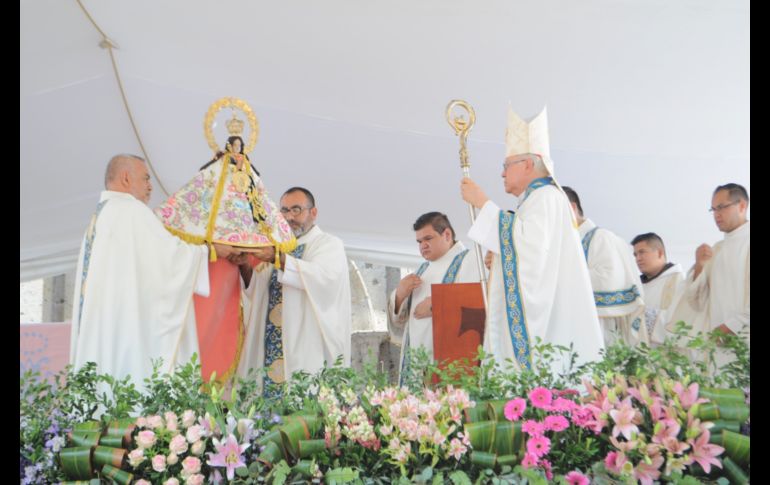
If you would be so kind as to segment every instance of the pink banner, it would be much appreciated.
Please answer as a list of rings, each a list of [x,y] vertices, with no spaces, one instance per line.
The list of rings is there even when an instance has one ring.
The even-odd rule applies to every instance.
[[[71,323],[67,322],[57,323],[20,323],[20,375],[29,370],[39,371],[44,378],[51,379],[56,374],[65,368],[69,361]]]

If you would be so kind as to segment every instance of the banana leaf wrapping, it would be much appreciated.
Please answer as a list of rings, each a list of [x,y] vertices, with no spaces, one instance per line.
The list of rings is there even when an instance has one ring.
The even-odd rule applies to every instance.
[[[315,439],[313,440],[299,440],[297,448],[298,454],[300,458],[309,458],[316,454],[324,452],[326,448],[326,444],[324,439]]]
[[[487,402],[488,414],[489,419],[495,421],[501,422],[506,420],[504,413],[504,407],[508,401],[504,400],[496,400]]]
[[[699,396],[710,400],[711,401],[732,401],[745,402],[745,397],[744,392],[740,389],[720,389],[704,387],[699,388]]]
[[[524,433],[521,431],[522,423],[506,421],[501,422],[495,421],[483,421],[476,423],[467,423],[464,428],[466,434],[469,438],[474,451],[471,454],[471,462],[481,468],[494,468],[498,465],[513,465],[519,462],[524,453],[525,439]]]
[[[473,450],[480,451],[490,452],[492,445],[496,428],[496,421],[482,421],[475,423],[468,423],[464,425],[464,430],[465,434],[470,440]]]
[[[738,421],[716,420],[713,421],[713,425],[709,430],[711,435],[710,442],[717,443],[717,440],[721,440],[721,431],[725,429],[731,431],[738,433],[740,432],[740,424]]]
[[[304,478],[312,478],[313,474],[314,465],[313,460],[299,460],[292,468],[292,472],[300,474]]]
[[[285,453],[279,445],[272,441],[269,441],[264,445],[265,447],[260,453],[256,460],[266,465],[271,466],[285,458]]]
[[[93,478],[93,464],[92,457],[93,448],[89,446],[84,447],[78,447],[64,448],[59,453],[59,458],[62,469],[67,478],[74,480],[87,480]]]
[[[482,469],[494,469],[497,464],[497,455],[493,453],[478,451],[471,451],[470,459],[472,464]]]
[[[284,446],[287,452],[295,459],[299,458],[298,447],[299,440],[309,440],[311,436],[310,429],[307,421],[303,418],[296,418],[279,427],[279,429]]]
[[[104,465],[101,471],[101,477],[111,479],[112,483],[116,483],[119,485],[128,485],[132,482],[134,478],[133,474],[110,465]]]
[[[72,431],[68,433],[68,446],[73,447],[92,447],[98,445],[102,434],[98,431]]]
[[[124,441],[122,436],[112,436],[106,435],[108,436],[102,436],[99,440],[99,445],[101,446],[113,448],[124,448],[123,443]]]
[[[259,446],[264,447],[257,460],[269,466],[283,459],[290,463],[295,462],[301,458],[309,457],[325,449],[324,440],[312,440],[322,429],[322,420],[318,416],[302,411],[283,417],[284,424],[277,426],[256,441]]]
[[[463,411],[464,420],[466,423],[470,423],[488,420],[487,407],[487,402],[478,402],[475,407],[467,408],[466,407]]]
[[[719,445],[725,448],[726,455],[739,465],[743,467],[747,466],[750,462],[750,437],[727,430],[722,430]]]
[[[708,421],[722,420],[731,421],[736,421],[743,424],[749,417],[749,408],[744,402],[732,401],[715,401],[713,402],[701,404],[698,410],[698,416],[701,420]]]
[[[98,421],[86,421],[86,422],[74,424],[71,431],[76,432],[81,432],[85,431],[90,432],[101,432],[101,423]]]
[[[130,418],[113,421],[109,424],[104,433],[105,437],[120,437],[123,442],[115,447],[130,448],[133,443],[132,434],[136,427],[135,420],[131,418]],[[109,446],[115,446],[113,445],[107,445],[103,440],[99,443]],[[111,444],[115,440],[110,440]]]
[[[747,485],[749,482],[749,477],[743,469],[728,457],[722,458],[722,463],[725,474],[730,481],[731,485]]]
[[[128,452],[126,449],[103,446],[95,446],[93,453],[93,460],[94,468],[99,469],[105,465],[110,465],[117,468],[124,468],[127,462],[127,456]]]

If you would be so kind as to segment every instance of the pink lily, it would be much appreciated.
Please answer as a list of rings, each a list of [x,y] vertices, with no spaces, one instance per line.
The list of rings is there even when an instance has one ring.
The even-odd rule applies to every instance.
[[[617,437],[621,432],[625,438],[630,440],[632,437],[632,433],[638,433],[639,429],[633,422],[636,415],[636,410],[631,405],[630,398],[623,401],[618,409],[614,409],[609,412],[615,424],[612,433],[612,437]]]
[[[709,443],[710,435],[710,431],[706,430],[694,441],[690,439],[690,442],[693,446],[692,458],[701,465],[705,473],[709,473],[711,468],[711,463],[720,468],[722,468],[721,461],[715,457],[726,451],[723,447]]]
[[[680,382],[676,382],[673,386],[673,390],[676,394],[682,407],[687,410],[695,404],[708,402],[709,401],[703,398],[698,398],[699,387],[698,383],[694,382],[686,389],[684,387]]]
[[[246,466],[242,453],[251,446],[248,444],[239,445],[234,435],[230,434],[227,439],[221,442],[215,438],[213,440],[217,454],[211,452],[207,453],[209,457],[208,465],[214,467],[227,467],[227,479],[233,481],[235,469]]]
[[[652,485],[656,479],[660,478],[660,468],[664,462],[664,457],[660,455],[651,458],[652,464],[649,464],[642,460],[636,467],[634,471],[634,478],[640,481],[642,485]]]

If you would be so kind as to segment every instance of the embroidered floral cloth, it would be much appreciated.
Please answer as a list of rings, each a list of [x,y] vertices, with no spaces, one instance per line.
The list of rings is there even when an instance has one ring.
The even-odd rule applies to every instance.
[[[238,189],[232,177],[238,171],[233,163],[228,163],[223,172],[223,159],[229,162],[230,156],[226,156],[196,174],[190,182],[185,185],[154,210],[168,230],[191,242],[202,243],[204,240],[242,247],[256,247],[277,245],[284,251],[292,249],[297,243],[288,224],[280,213],[276,204],[270,199],[260,178],[253,170],[249,169],[250,186],[245,192]],[[219,182],[224,171],[225,178],[221,188]],[[212,219],[212,210],[216,210],[216,216]],[[213,221],[213,228],[208,227]],[[211,235],[207,237],[210,229]]]

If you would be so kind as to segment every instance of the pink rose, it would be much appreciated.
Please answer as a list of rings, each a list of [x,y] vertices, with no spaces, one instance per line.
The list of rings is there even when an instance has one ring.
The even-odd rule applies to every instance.
[[[176,478],[170,478],[164,482],[163,481],[163,485],[180,485],[180,483],[178,479]]]
[[[163,455],[157,455],[152,458],[152,469],[158,472],[164,472],[166,468],[166,457]]]
[[[135,485],[151,485],[151,482],[148,481],[143,479],[140,479],[135,482],[134,481]]]
[[[155,429],[163,426],[163,421],[161,417],[157,415],[154,415],[147,418],[147,424],[149,428]]]
[[[147,427],[147,421],[145,417],[138,417],[136,421],[136,425],[141,428],[143,427]]]
[[[140,448],[145,449],[152,447],[156,443],[157,439],[153,431],[146,430],[141,432],[137,435],[136,442]]]
[[[187,485],[202,485],[204,482],[204,476],[201,474],[194,474],[187,478],[187,479],[185,483]]]
[[[177,431],[178,427],[178,419],[175,413],[171,412],[167,412],[163,415],[166,421],[166,428],[170,431]]]
[[[183,453],[188,450],[188,445],[185,437],[181,435],[177,435],[172,438],[169,444],[169,448],[173,453],[178,455]]]
[[[130,465],[135,468],[145,460],[144,451],[141,447],[130,452],[128,456],[129,462]]]
[[[170,453],[167,457],[166,461],[168,465],[175,465],[177,462],[178,464],[178,457],[176,454],[172,453]]]
[[[185,410],[182,416],[182,425],[184,428],[188,428],[194,425],[196,418],[196,414],[191,410]]]
[[[205,450],[205,445],[203,441],[197,441],[191,445],[191,453],[198,456],[202,455]]]
[[[186,433],[186,437],[189,443],[194,443],[200,440],[203,435],[203,428],[199,425],[194,425],[189,427]]]
[[[182,461],[182,472],[184,476],[188,477],[199,472],[201,467],[201,460],[195,457],[189,456]]]

